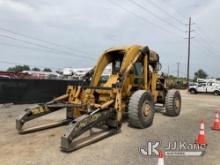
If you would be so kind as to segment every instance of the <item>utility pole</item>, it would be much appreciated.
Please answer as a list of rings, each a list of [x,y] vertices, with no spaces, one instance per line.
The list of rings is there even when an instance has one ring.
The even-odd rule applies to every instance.
[[[169,77],[169,64],[168,66],[168,72],[167,73]]]
[[[190,72],[189,74],[190,64],[190,51],[191,41],[190,43],[191,39],[191,16],[189,19],[189,23],[188,38],[188,52],[187,67],[187,87],[189,84],[189,76]]]
[[[192,24],[191,21],[191,17],[189,17],[189,23],[187,24],[188,26],[188,37],[185,39],[188,39],[188,51],[187,66],[187,87],[189,84],[190,70],[190,53],[191,43],[191,39],[195,37],[191,37],[191,32],[192,32],[191,28]]]
[[[177,79],[179,82],[179,72],[180,62],[177,62]]]

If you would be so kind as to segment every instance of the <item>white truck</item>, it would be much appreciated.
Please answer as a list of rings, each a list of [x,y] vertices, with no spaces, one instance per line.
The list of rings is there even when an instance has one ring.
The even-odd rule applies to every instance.
[[[220,82],[215,80],[209,81],[211,80],[205,80],[204,78],[204,81],[201,81],[201,80],[196,83],[189,85],[189,88],[188,89],[191,94],[202,93],[212,93],[217,96],[219,96],[220,94]]]

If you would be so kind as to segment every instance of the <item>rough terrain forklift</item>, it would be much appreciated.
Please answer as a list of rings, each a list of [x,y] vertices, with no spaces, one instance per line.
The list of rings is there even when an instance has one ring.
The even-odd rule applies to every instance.
[[[179,92],[175,90],[168,90],[165,85],[165,80],[163,76],[159,76],[158,72],[161,67],[159,60],[159,55],[155,52],[151,50],[146,46],[134,45],[134,46],[118,48],[112,48],[107,50],[102,54],[94,68],[87,73],[85,75],[81,84],[77,86],[68,86],[67,90],[65,94],[47,103],[40,104],[34,108],[26,109],[24,114],[23,114],[16,119],[16,126],[18,133],[23,134],[63,125],[68,124],[65,134],[61,138],[61,151],[72,151],[99,140],[103,138],[118,132],[122,126],[123,117],[127,113],[129,125],[138,128],[146,128],[152,124],[155,112],[154,105],[158,103],[163,104],[165,109],[165,113],[170,116],[177,116],[180,114],[181,106],[181,97]],[[23,126],[25,122],[59,110],[66,110],[66,119],[55,123],[24,129]],[[93,128],[101,128],[101,131],[91,136],[91,138],[82,138],[80,141],[79,136],[92,129]],[[111,66],[112,72],[106,82],[100,81],[104,70],[107,66]]]

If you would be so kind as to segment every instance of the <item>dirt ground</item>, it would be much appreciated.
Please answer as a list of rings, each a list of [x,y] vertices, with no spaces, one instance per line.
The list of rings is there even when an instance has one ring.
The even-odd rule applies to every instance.
[[[146,129],[137,129],[129,127],[127,122],[124,121],[121,132],[115,135],[71,153],[64,153],[60,151],[60,137],[65,133],[65,127],[60,127],[24,135],[17,134],[15,127],[15,119],[24,109],[31,105],[12,105],[8,107],[0,107],[0,164],[5,165],[46,165],[51,164],[56,165],[67,164],[76,165],[107,164],[140,164],[157,165],[157,158],[151,158],[141,155],[139,151],[139,147],[146,145],[146,141],[152,139],[161,140],[164,145],[169,141],[187,141],[193,143],[199,131],[199,122],[201,119],[205,120],[206,136],[208,145],[206,154],[202,157],[165,157],[165,165],[188,165],[193,163],[195,165],[220,165],[220,131],[212,131],[210,128],[212,124],[214,116],[214,112],[218,111],[220,114],[220,97],[209,95],[190,95],[185,91],[181,91],[182,97],[182,108],[181,115],[177,117],[168,117],[159,112],[155,114],[153,125]],[[65,116],[64,112],[59,112],[51,116],[46,116],[35,122],[45,122],[57,120]]]

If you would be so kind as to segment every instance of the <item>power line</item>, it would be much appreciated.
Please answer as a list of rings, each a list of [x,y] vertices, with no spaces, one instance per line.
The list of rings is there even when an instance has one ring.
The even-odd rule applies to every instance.
[[[184,23],[178,19],[178,18],[173,15],[172,15],[164,9],[161,7],[159,6],[161,5],[159,5],[153,1],[152,0],[148,0],[148,2],[156,8],[160,10],[158,11],[161,11],[167,15],[171,18],[175,19],[174,20],[182,25],[184,25]]]
[[[215,54],[215,52],[211,49],[210,48],[208,45],[203,42],[199,41],[201,40],[196,40],[202,47],[206,49],[213,54]],[[217,54],[216,53],[216,55],[217,55]]]
[[[38,51],[42,52],[46,52],[52,54],[60,55],[61,54],[52,50],[47,50],[34,47],[30,47],[22,46],[19,45],[6,43],[0,42],[0,46],[1,45],[17,48],[24,49]],[[64,56],[73,57],[73,56],[68,54],[64,54]]]
[[[210,39],[211,40],[209,36],[208,37],[207,32],[204,31],[206,30],[204,30],[197,24],[196,23],[197,28],[202,32],[201,34],[208,39]]]
[[[212,46],[215,50],[215,46],[214,48],[209,42],[207,38],[206,40],[206,38],[202,36],[203,37],[199,36],[201,37],[199,38],[203,38],[203,40],[195,39],[196,42],[194,43],[198,44],[196,45],[202,48],[207,51],[207,53],[211,54],[209,55],[214,55],[218,56],[218,54],[216,54],[216,52],[212,49],[211,48]],[[202,34],[201,32],[197,30],[198,32]],[[205,43],[206,41],[206,45]]]
[[[201,43],[198,39],[197,42],[194,43],[198,46],[199,49],[203,48],[208,54],[206,55],[209,55],[213,57],[215,55],[219,57],[219,56],[210,50],[209,47],[205,47],[202,42]]]
[[[197,31],[201,34],[200,36],[203,40],[203,42],[201,42],[197,40],[196,41],[200,43],[196,44],[200,46],[204,44],[202,43],[205,42],[208,44],[206,45],[204,46],[206,47],[208,52],[213,52],[215,54],[213,51],[215,51],[211,49],[208,47],[212,47],[214,49],[218,49],[213,45],[211,45],[209,41],[210,39],[206,33],[201,27],[196,24],[198,29]],[[147,1],[150,2],[156,6],[157,6],[157,8],[161,10],[165,13],[170,14],[168,13],[162,8],[154,2],[151,0]],[[172,7],[169,5],[168,7],[176,11],[176,13],[180,15],[181,17],[185,19],[186,17],[181,14],[176,8]],[[177,17],[178,23],[179,21]],[[202,46],[203,48],[205,47],[203,46]],[[200,32],[201,31],[203,32]]]
[[[210,39],[206,34],[202,28],[197,25],[196,28],[197,26],[197,31],[198,31],[200,35],[198,36],[202,39],[199,40],[199,39],[194,40],[196,41],[195,43],[198,47],[200,49],[202,48],[203,49],[209,54],[206,54],[213,57],[214,56],[219,57],[219,55],[220,54],[216,53],[217,48],[215,46],[211,45],[209,39]]]
[[[189,83],[189,79],[190,65],[190,57],[191,43],[191,39],[194,37],[191,37],[191,32],[194,30],[191,30],[191,25],[194,23],[191,23],[191,16],[189,19],[189,25],[188,23],[189,27],[188,34],[188,39],[187,37],[188,41],[188,51],[187,66],[187,83]],[[214,55],[212,54],[218,55],[214,53],[212,49],[210,49],[210,47],[205,44],[203,43],[205,42],[199,42],[202,40],[197,40],[196,38],[195,42],[196,40],[195,44],[197,44],[200,48],[200,46],[209,53],[211,54],[209,55]]]
[[[18,41],[28,44],[36,46],[50,50],[54,51],[58,53],[62,53],[72,55],[75,57],[81,58],[89,60],[89,59],[92,60],[90,59],[94,60],[94,58],[81,55],[80,56],[66,51],[63,51],[52,48],[39,44],[24,40],[20,39],[10,36],[2,34],[0,34],[1,37],[7,38]]]
[[[140,19],[146,23],[145,21],[147,21],[147,22],[155,27],[162,29],[162,30],[168,32],[169,33],[171,32],[162,26],[157,24],[156,24],[145,17],[139,15],[132,11],[128,9],[123,6],[119,5],[119,3],[117,3],[111,0],[107,1],[109,2],[113,5],[119,8],[132,15]]]
[[[203,29],[199,26],[197,25],[199,24],[196,24],[197,28],[197,30],[201,35],[200,36],[203,40],[204,41],[211,47],[215,49],[217,49],[217,47],[216,47],[212,45],[211,46],[209,39],[210,41],[210,38]],[[171,8],[174,9],[175,10],[177,14],[178,14],[183,18],[185,19],[186,17],[175,8]],[[201,46],[201,41],[200,44],[196,44],[200,46]],[[172,6],[168,6],[170,9],[171,7]]]
[[[184,14],[181,13],[183,12],[181,12],[176,8],[173,6],[171,8],[171,5],[167,5],[166,3],[163,3],[165,1],[160,1],[165,5],[166,5],[166,7],[171,9],[177,13],[175,14],[177,14],[183,18],[183,19],[187,19],[186,15],[185,17]]]
[[[131,14],[137,17],[139,17],[141,16],[124,7],[120,7],[121,8],[124,10],[125,10],[130,13],[133,13]],[[211,50],[211,52],[214,51],[209,49],[211,48],[207,47],[208,48],[203,47],[206,51],[210,52]],[[188,73],[187,73],[189,76],[189,63],[188,61],[188,65],[187,63],[188,67],[187,66]],[[188,48],[188,54],[190,57],[190,46]],[[139,8],[143,8],[141,9],[145,10],[147,9],[142,6],[140,7],[139,5]],[[188,40],[189,42],[191,39],[191,34]],[[186,17],[180,14],[185,20]],[[164,10],[163,11],[164,13],[168,13]],[[198,45],[201,45],[196,42],[195,43]],[[179,19],[175,17],[178,21]],[[119,7],[119,5],[115,5],[118,6]],[[162,9],[161,6],[160,9]],[[179,13],[177,10],[176,11]],[[179,20],[178,22],[180,23]],[[136,3],[135,1],[134,3]],[[142,18],[144,18],[143,16]],[[188,44],[190,45],[190,43]],[[182,22],[181,23],[182,25]],[[163,29],[164,31],[164,28]],[[191,29],[190,30],[191,32]]]
[[[161,24],[155,24],[157,23],[150,21],[152,20],[147,19],[147,17],[142,16],[135,13],[134,11],[130,10],[127,8],[112,0],[107,1],[112,5],[117,7],[118,8],[119,8],[128,13],[132,15],[137,18],[138,18],[143,21],[144,21],[145,25],[147,20],[147,23],[153,25],[153,26],[162,30],[168,33],[172,32],[171,31],[170,29],[168,30],[163,26],[159,25]],[[182,37],[179,33],[175,33],[177,34]]]
[[[136,2],[135,0],[131,0],[132,3],[133,1],[133,5],[134,4],[144,11],[149,13],[155,17],[156,18],[170,26],[175,29],[176,29],[181,32],[185,32],[177,26],[173,24],[172,24],[169,22],[163,19],[153,12],[147,8],[143,7],[143,5],[140,5],[142,4]]]
[[[55,52],[49,50],[43,49],[41,49],[37,47],[31,47],[21,46],[16,44],[6,43],[0,42],[0,45],[8,46],[17,48],[26,49],[40,51],[44,52],[55,53]]]
[[[25,38],[37,41],[43,42],[48,44],[53,45],[57,47],[63,48],[71,51],[77,51],[82,53],[86,53],[81,51],[82,50],[78,50],[74,49],[74,50],[69,48],[57,43],[45,40],[35,37],[20,33],[16,32],[13,31],[6,28],[0,27],[0,30],[6,32],[20,36],[24,37]]]
[[[201,34],[199,35],[201,39],[205,42],[206,42],[207,46],[211,47],[216,50],[217,50],[217,47],[213,46],[215,45],[210,44],[209,37],[208,39],[207,35],[205,35],[204,31],[203,34],[200,30],[199,32],[200,29],[197,25],[197,28],[199,28],[198,32]]]
[[[199,37],[203,40],[195,39],[195,43],[198,47],[199,49],[202,48],[210,55],[212,56],[213,55],[220,56],[217,54],[216,53],[214,49],[217,49],[212,45],[211,45],[208,39],[209,38],[204,37],[206,36],[204,35],[198,30],[202,29],[197,26],[198,29],[195,31],[197,31],[202,35],[197,36]]]

